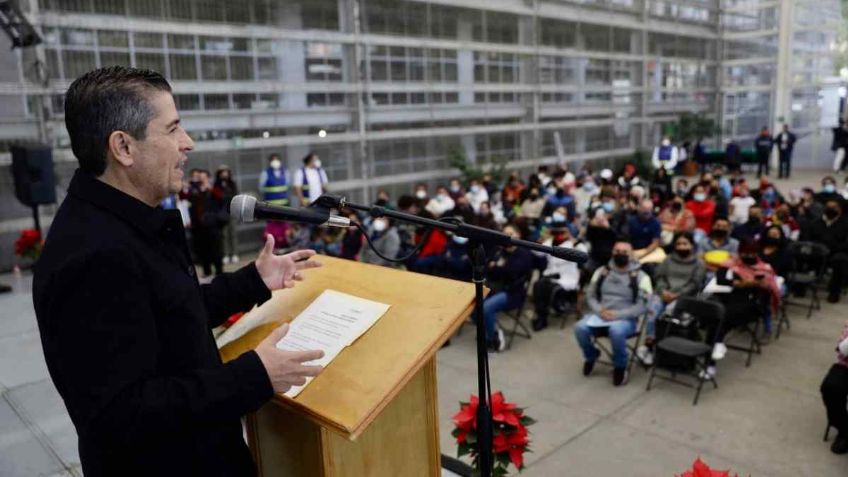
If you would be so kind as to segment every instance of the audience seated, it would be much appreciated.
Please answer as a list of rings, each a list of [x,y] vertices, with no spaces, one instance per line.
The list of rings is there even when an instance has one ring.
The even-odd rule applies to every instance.
[[[591,340],[592,335],[606,334],[610,340],[613,352],[613,384],[618,387],[627,381],[627,370],[628,360],[627,339],[636,332],[638,318],[647,311],[647,304],[652,291],[650,278],[640,270],[639,264],[632,256],[633,249],[630,243],[625,241],[617,241],[613,248],[612,261],[595,271],[586,291],[586,301],[590,313],[575,324],[574,333],[584,357],[583,375],[589,376],[600,353]]]
[[[726,251],[731,254],[736,254],[740,243],[737,239],[730,237],[731,229],[730,222],[725,218],[719,218],[715,220],[709,235],[702,238],[698,245],[698,251],[702,256],[706,253],[717,250],[721,250]]]
[[[766,333],[770,333],[771,324],[768,319],[777,309],[781,294],[775,274],[771,266],[761,260],[758,255],[758,244],[751,240],[747,240],[740,245],[738,255],[730,258],[715,273],[716,284],[731,287],[730,293],[717,293],[713,296],[724,304],[725,316],[722,327],[716,332],[710,331],[708,336],[716,336],[715,348],[712,354],[712,363],[705,372],[711,376],[715,375],[714,361],[722,359],[727,350],[724,340],[729,331],[763,317]]]
[[[568,303],[577,304],[580,284],[580,270],[576,263],[543,254],[540,258],[544,268],[541,277],[534,285],[533,294],[536,316],[532,323],[533,329],[539,331],[547,327],[547,319],[550,306],[560,312],[565,310],[564,305]],[[555,213],[554,221],[549,230],[549,236],[542,241],[543,245],[571,248],[585,252],[587,248],[579,239],[575,240],[564,216],[556,217],[557,213]]]
[[[731,238],[741,242],[748,239],[754,240],[758,240],[764,231],[763,208],[757,206],[753,206],[749,208],[748,220],[743,223],[737,225],[732,229]]]
[[[835,303],[840,300],[841,292],[845,284],[846,267],[848,267],[848,220],[843,216],[842,201],[835,199],[828,199],[825,203],[823,216],[811,222],[806,228],[802,228],[801,241],[811,241],[825,245],[829,249],[828,264],[832,271],[829,286],[828,302]]]
[[[503,332],[497,325],[497,313],[517,308],[524,302],[526,293],[525,284],[530,280],[534,265],[534,255],[525,248],[510,246],[498,249],[488,265],[487,274],[492,286],[493,291],[485,300],[483,308],[484,322],[489,349],[493,351],[503,351],[506,346]],[[513,238],[522,238],[518,227],[514,225],[507,225],[502,232]]]
[[[686,202],[686,208],[693,213],[696,223],[696,233],[695,238],[699,242],[701,237],[705,236],[711,232],[716,210],[716,202],[708,198],[706,189],[703,185],[699,184],[692,189],[692,199]]]
[[[397,258],[400,247],[400,238],[396,227],[393,225],[391,220],[385,217],[381,217],[373,220],[368,230],[369,236],[374,247],[385,257],[391,259]],[[366,247],[362,252],[361,257],[361,261],[367,263],[392,267],[398,265],[381,257],[370,247]]]
[[[687,233],[692,234],[696,226],[694,215],[691,210],[685,208],[683,198],[675,195],[671,200],[668,206],[660,212],[659,219],[662,227],[661,240],[664,246],[671,244],[674,235],[682,233]]]
[[[705,271],[704,263],[696,256],[694,238],[690,233],[681,233],[674,236],[672,253],[657,267],[654,277],[654,295],[651,296],[647,318],[645,344],[637,349],[637,355],[644,364],[649,365],[653,363],[653,348],[655,336],[655,326],[657,318],[667,311],[671,311],[677,299],[682,296],[694,296],[704,287]]]

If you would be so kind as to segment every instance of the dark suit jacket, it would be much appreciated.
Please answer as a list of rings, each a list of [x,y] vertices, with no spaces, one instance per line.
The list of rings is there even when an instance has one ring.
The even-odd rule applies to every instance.
[[[192,476],[197,475],[238,476],[255,474],[255,467],[242,437],[240,417],[258,407],[274,395],[271,384],[257,353],[251,351],[223,365],[210,330],[235,312],[244,310],[271,297],[253,263],[234,273],[220,276],[208,285],[199,285],[188,253],[179,213],[149,206],[77,170],[69,186],[68,195],[56,215],[34,275],[33,297],[43,348],[50,375],[64,401],[78,434],[81,462],[86,476]]]

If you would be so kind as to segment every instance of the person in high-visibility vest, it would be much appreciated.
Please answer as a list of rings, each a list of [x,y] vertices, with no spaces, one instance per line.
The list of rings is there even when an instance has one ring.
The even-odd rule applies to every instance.
[[[655,169],[664,168],[669,175],[673,174],[675,168],[678,162],[679,154],[677,147],[672,144],[671,140],[668,136],[664,136],[662,140],[661,145],[655,148],[652,155],[652,163]]]
[[[327,174],[321,166],[321,161],[317,154],[313,152],[309,152],[303,159],[303,167],[297,169],[294,176],[293,187],[294,193],[300,200],[302,205],[307,205],[314,201],[327,192],[327,185],[328,181]]]
[[[288,175],[279,157],[276,153],[272,153],[269,157],[269,166],[260,174],[259,189],[262,196],[263,200],[274,205],[282,206],[286,206],[290,205],[289,194]],[[288,233],[289,227],[288,223],[280,221],[267,221],[263,236],[273,235],[276,248],[285,248],[288,244]]]

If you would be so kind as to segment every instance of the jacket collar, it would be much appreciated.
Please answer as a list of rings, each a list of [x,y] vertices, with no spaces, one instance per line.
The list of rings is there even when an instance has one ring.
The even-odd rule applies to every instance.
[[[157,237],[165,224],[167,215],[161,207],[152,207],[133,197],[101,181],[89,174],[77,169],[74,174],[68,189],[68,193],[114,215],[140,231],[153,237]]]

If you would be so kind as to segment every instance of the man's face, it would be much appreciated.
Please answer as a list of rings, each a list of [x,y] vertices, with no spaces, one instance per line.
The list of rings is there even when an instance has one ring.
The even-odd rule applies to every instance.
[[[133,163],[129,170],[129,176],[134,185],[144,195],[143,199],[149,203],[157,203],[169,195],[180,191],[184,174],[184,168],[187,161],[186,153],[194,148],[194,143],[179,123],[179,118],[172,95],[166,92],[156,92],[151,95],[148,101],[154,112],[154,116],[147,126],[145,140],[134,140],[132,146]]]
[[[632,252],[632,247],[629,243],[623,242],[619,242],[614,245],[613,251],[613,255],[625,255],[629,256]]]

